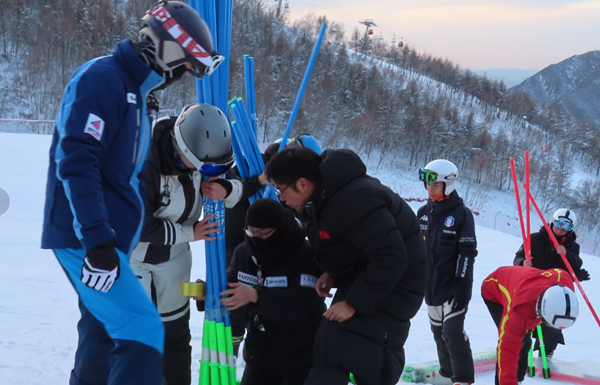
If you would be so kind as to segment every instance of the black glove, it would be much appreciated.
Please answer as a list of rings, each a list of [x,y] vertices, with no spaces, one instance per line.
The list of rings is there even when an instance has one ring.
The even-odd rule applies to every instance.
[[[94,247],[87,251],[81,273],[81,281],[88,287],[92,288],[97,291],[108,292],[114,283],[120,277],[120,258],[114,247],[103,244]]]
[[[470,294],[472,283],[464,280],[455,280],[448,296],[447,300],[450,305],[452,311],[460,310],[466,308],[470,299]]]
[[[575,274],[577,278],[579,281],[583,281],[590,280],[590,276],[589,272],[585,269],[579,269]]]

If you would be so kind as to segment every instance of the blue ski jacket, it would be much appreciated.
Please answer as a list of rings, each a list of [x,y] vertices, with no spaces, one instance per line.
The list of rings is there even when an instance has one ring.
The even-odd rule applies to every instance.
[[[129,255],[137,244],[144,225],[146,190],[142,179],[151,139],[151,119],[147,112],[145,100],[149,92],[163,82],[163,77],[155,72],[135,54],[128,39],[117,44],[114,54],[95,59],[83,65],[74,73],[64,91],[50,150],[42,240],[42,249],[80,248],[89,249],[117,237],[116,247]]]

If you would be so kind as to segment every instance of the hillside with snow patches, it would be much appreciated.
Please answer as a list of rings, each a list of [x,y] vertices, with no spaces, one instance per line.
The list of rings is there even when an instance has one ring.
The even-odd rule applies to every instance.
[[[580,123],[588,123],[596,127],[600,127],[600,111],[598,107],[600,100],[600,51],[596,50],[579,55],[575,55],[560,62],[549,66],[524,81],[520,84],[510,88],[510,92],[529,92],[533,100],[542,104],[550,104],[558,106],[573,120]]]

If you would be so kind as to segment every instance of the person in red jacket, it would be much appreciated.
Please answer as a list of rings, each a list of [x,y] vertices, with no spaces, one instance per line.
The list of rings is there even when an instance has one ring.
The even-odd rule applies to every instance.
[[[498,328],[499,336],[497,350],[496,385],[515,385],[524,379],[527,367],[527,356],[531,343],[530,332],[538,325],[543,323],[557,329],[563,329],[571,326],[575,321],[578,314],[578,302],[574,291],[573,280],[567,272],[561,269],[540,270],[532,267],[512,266],[508,266],[499,268],[487,277],[482,284],[482,295],[492,317]]]

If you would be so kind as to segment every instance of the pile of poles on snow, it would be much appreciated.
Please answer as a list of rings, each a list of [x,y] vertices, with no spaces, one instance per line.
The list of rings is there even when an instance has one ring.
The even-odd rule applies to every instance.
[[[526,225],[524,224],[518,183],[514,160],[511,156],[510,160],[510,164],[519,216],[524,252],[527,260],[531,260],[530,206],[530,202],[539,216],[547,232],[554,247],[557,249],[559,245],[554,234],[551,230],[540,209],[530,191],[529,174],[529,152],[526,150],[524,159],[525,173],[525,184],[522,184],[526,194],[525,199]],[[572,278],[589,308],[599,326],[600,326],[600,320],[581,285],[581,284],[565,255],[559,253]],[[549,379],[551,375],[546,354],[541,327],[537,325],[537,335],[540,342],[540,353],[542,360],[542,364],[541,373],[545,379]],[[535,376],[536,371],[535,364],[533,357],[533,343],[529,352],[528,369],[528,375],[531,377]]]
[[[254,78],[254,62],[252,57],[244,55],[245,85],[245,105],[241,98],[228,99],[233,0],[189,0],[190,6],[197,10],[206,22],[211,33],[215,50],[226,58],[211,76],[196,80],[197,102],[214,105],[225,112],[228,108],[233,120],[226,114],[231,126],[233,151],[236,157],[236,164],[240,177],[244,178],[260,175],[265,167],[261,153],[258,146]],[[220,304],[221,292],[227,289],[225,240],[224,223],[225,218],[223,201],[214,201],[208,198],[203,198],[204,216],[214,215],[211,222],[220,222],[214,241],[206,241],[206,270],[205,313],[202,341],[202,354],[200,364],[200,385],[236,385],[236,379],[229,311]],[[313,51],[284,134],[279,150],[285,147],[322,42],[327,23],[323,23]],[[273,186],[267,185],[249,201],[264,197],[277,198]]]

